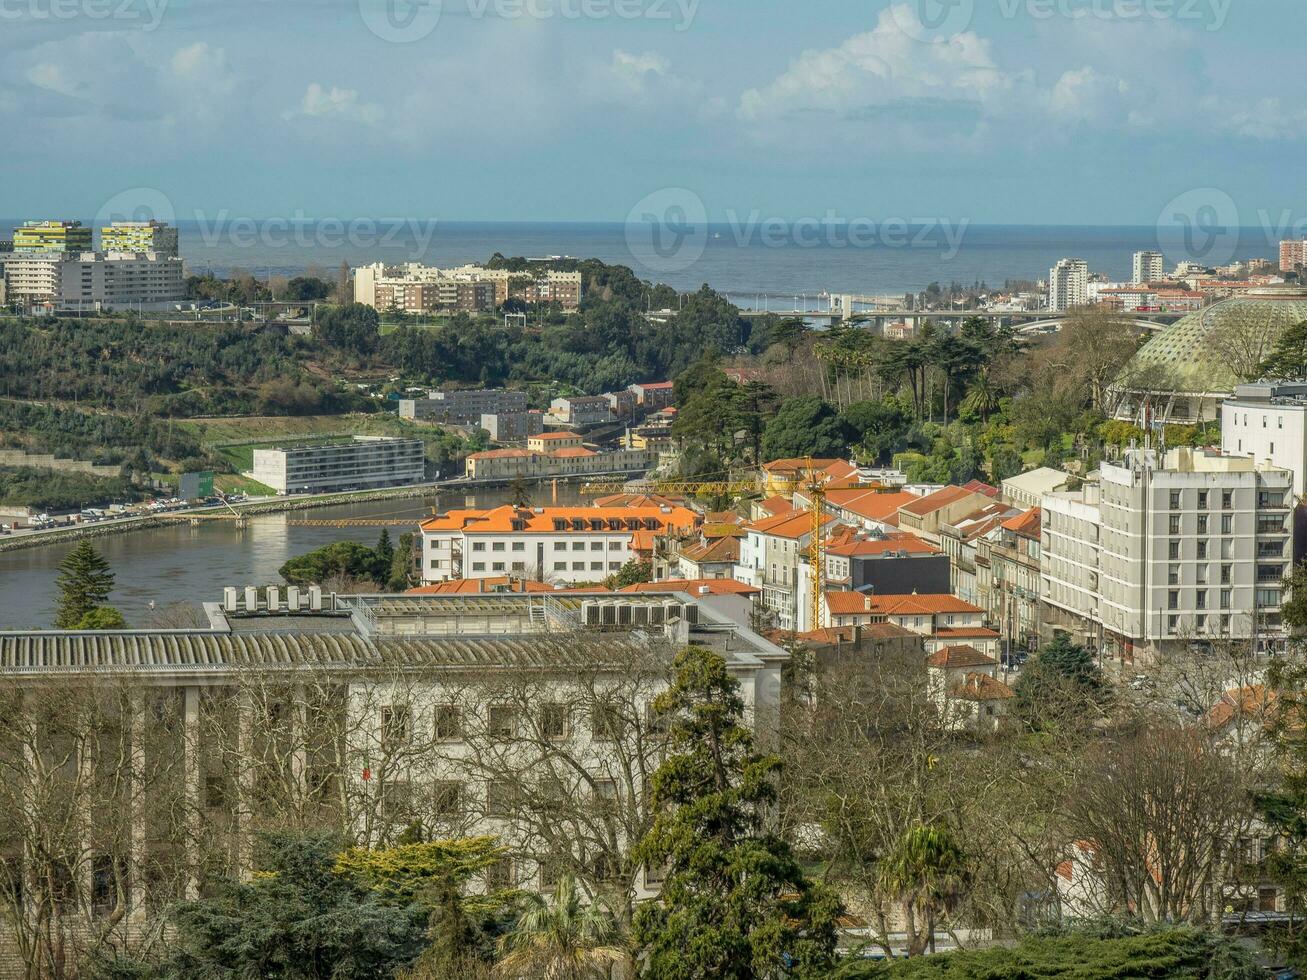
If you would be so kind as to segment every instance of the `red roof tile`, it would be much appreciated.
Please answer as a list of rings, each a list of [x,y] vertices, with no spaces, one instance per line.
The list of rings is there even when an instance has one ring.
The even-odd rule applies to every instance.
[[[965,645],[943,647],[927,658],[927,666],[942,669],[954,669],[987,666],[995,666],[997,661],[971,646]]]

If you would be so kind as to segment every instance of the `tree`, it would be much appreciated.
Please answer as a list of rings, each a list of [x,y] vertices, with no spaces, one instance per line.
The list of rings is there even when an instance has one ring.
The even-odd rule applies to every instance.
[[[1100,670],[1088,650],[1071,642],[1064,632],[1059,631],[1022,671],[1014,688],[1016,713],[1034,729],[1048,729],[1063,726],[1074,727],[1085,724],[1107,695]]]
[[[652,561],[633,559],[623,565],[618,572],[609,577],[607,584],[610,589],[621,589],[631,585],[653,581],[653,568]]]
[[[59,629],[76,629],[86,616],[106,601],[113,588],[114,576],[108,563],[88,540],[83,540],[72,549],[61,563],[57,583],[60,594],[54,626]]]
[[[1256,374],[1261,376],[1282,379],[1300,379],[1307,376],[1307,321],[1302,321],[1289,327],[1282,332],[1269,353],[1258,367]]]
[[[949,829],[943,824],[913,826],[906,829],[880,864],[881,885],[886,892],[897,897],[902,906],[906,923],[909,956],[918,956],[933,948],[937,914],[951,905],[965,887],[969,876],[967,856]]]
[[[721,656],[703,647],[690,647],[677,654],[672,685],[654,701],[655,714],[669,726],[669,754],[653,776],[652,793],[657,817],[636,853],[650,872],[666,869],[661,894],[636,912],[635,937],[645,977],[750,980],[754,978],[824,976],[834,961],[835,921],[841,907],[832,892],[807,880],[785,841],[766,828],[775,800],[779,758],[755,751],[751,734],[741,723],[745,704]]]
[[[536,893],[523,894],[518,919],[514,929],[499,941],[501,957],[495,969],[496,975],[511,980],[608,980],[613,966],[627,962],[629,957],[620,944],[621,935],[614,917],[601,902],[584,900],[572,876],[564,875],[557,882],[551,901]]]
[[[177,935],[168,969],[176,976],[275,976],[305,980],[371,980],[392,975],[397,968],[410,964],[422,949],[426,918],[419,907],[390,904],[335,869],[341,843],[331,834],[274,832],[260,835],[255,876],[248,882],[231,879],[216,883],[212,896],[179,904],[170,913]]]
[[[127,628],[127,624],[121,612],[115,608],[108,606],[101,606],[89,611],[77,624],[74,629],[89,631],[102,630],[118,630]]]
[[[513,480],[509,487],[510,505],[516,508],[530,508],[532,504],[532,496],[530,487],[522,476],[518,475]]]
[[[857,402],[848,406],[842,414],[842,422],[861,451],[874,462],[884,461],[890,453],[901,447],[910,425],[908,416],[896,399],[891,398],[878,402],[869,401]]]
[[[372,307],[356,303],[349,303],[342,306],[331,308],[320,314],[314,329],[316,335],[325,343],[338,349],[365,355],[377,351],[380,341],[378,312]]]
[[[843,456],[847,451],[847,441],[844,427],[834,409],[816,396],[801,396],[786,400],[767,424],[763,433],[762,446],[763,458],[768,461],[785,458],[817,457],[826,458]]]

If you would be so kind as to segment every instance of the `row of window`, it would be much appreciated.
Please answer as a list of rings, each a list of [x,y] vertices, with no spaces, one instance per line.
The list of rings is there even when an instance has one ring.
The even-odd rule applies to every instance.
[[[589,542],[589,551],[602,552],[606,549],[610,551],[621,551],[625,546],[625,542],[617,540],[607,542],[599,541]],[[500,553],[508,550],[506,545],[511,543],[511,552],[525,552],[525,542],[517,541],[508,543],[502,542],[490,542],[490,551]],[[570,551],[587,551],[587,541],[574,541],[570,543]],[[472,552],[485,552],[487,542],[481,541],[473,541],[471,547]],[[569,542],[561,541],[555,541],[552,550],[557,552],[569,550]]]
[[[539,736],[547,739],[560,740],[570,737],[574,729],[574,706],[558,702],[547,702],[539,707],[534,714]],[[440,742],[461,742],[467,733],[465,708],[460,705],[448,703],[435,705],[432,709],[433,738]],[[413,729],[413,714],[411,706],[401,704],[384,707],[381,714],[383,744],[390,748],[398,748],[410,742]],[[626,725],[619,704],[601,702],[589,708],[589,731],[594,740],[608,741],[616,739]],[[517,705],[492,703],[486,707],[486,734],[496,738],[515,738],[520,733],[524,719]],[[645,707],[645,723],[653,727],[657,722],[650,702]]]

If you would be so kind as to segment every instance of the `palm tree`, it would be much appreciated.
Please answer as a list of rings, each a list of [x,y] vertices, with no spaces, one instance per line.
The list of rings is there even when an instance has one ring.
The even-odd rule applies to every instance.
[[[965,853],[950,830],[943,825],[919,825],[906,829],[882,862],[880,869],[880,883],[884,892],[900,901],[904,909],[909,940],[909,956],[917,956],[933,948],[936,917],[940,911],[947,911],[965,888],[970,877]]]
[[[513,931],[502,938],[499,945],[500,959],[495,970],[497,976],[512,980],[603,980],[611,976],[613,966],[629,963],[629,955],[620,944],[621,933],[614,916],[601,902],[584,900],[572,876],[562,876],[550,900],[536,894],[527,894],[522,898],[523,909]]]
[[[987,369],[982,369],[973,381],[968,392],[962,403],[962,409],[980,416],[982,422],[987,422],[991,414],[999,407],[999,393],[992,383]]]

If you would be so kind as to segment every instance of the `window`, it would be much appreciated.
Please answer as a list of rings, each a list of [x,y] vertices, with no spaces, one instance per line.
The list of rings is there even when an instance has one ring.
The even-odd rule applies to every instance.
[[[487,785],[486,817],[505,819],[512,817],[516,807],[517,799],[516,785],[511,780],[490,780]]]
[[[1168,546],[1168,558],[1173,561],[1180,559],[1180,542],[1175,540],[1170,540]]]
[[[380,808],[382,818],[391,823],[403,823],[409,820],[413,812],[411,784],[402,780],[387,780],[381,785]]]
[[[494,542],[492,545],[492,551],[497,552],[504,552],[506,547],[504,542]]]
[[[471,565],[474,571],[485,571],[485,562],[475,562]]]
[[[611,779],[595,779],[593,794],[596,804],[601,810],[610,811],[616,808],[619,799],[616,781]]]
[[[1232,506],[1232,499],[1233,493],[1229,490],[1223,490],[1222,493],[1222,504],[1221,502],[1222,509],[1230,509]]]
[[[569,711],[566,705],[559,703],[547,703],[541,707],[540,723],[541,733],[545,738],[559,740],[567,737],[569,730]]]
[[[1221,585],[1227,585],[1231,583],[1232,570],[1232,566],[1228,564],[1223,564],[1221,567]]]
[[[1168,609],[1174,610],[1179,608],[1179,594],[1178,590],[1172,590],[1168,592]]]
[[[617,737],[621,729],[621,720],[620,709],[616,701],[610,700],[600,700],[592,706],[590,720],[592,739],[600,741],[611,741]]]
[[[1209,491],[1204,490],[1198,492],[1198,507],[1201,509],[1208,509]]]
[[[1208,541],[1199,541],[1197,544],[1197,559],[1200,561],[1206,560],[1208,556]]]
[[[492,571],[505,571],[505,563],[501,561],[492,563]]]
[[[452,704],[435,705],[433,710],[434,722],[434,738],[439,741],[458,741],[462,735],[462,712],[459,706]]]
[[[1171,515],[1169,518],[1169,534],[1173,535],[1177,535],[1181,533],[1180,515]]]
[[[1205,590],[1201,590],[1196,593],[1196,608],[1202,610],[1207,608],[1207,593]]]
[[[1223,609],[1227,609],[1231,607],[1232,601],[1232,590],[1228,589],[1222,589],[1220,593],[1220,607]],[[1227,617],[1223,617],[1223,621],[1227,619]]]
[[[604,542],[600,541],[591,542],[590,549],[592,551],[604,551]]]
[[[516,541],[512,543],[512,552],[525,552],[525,543],[523,542]]]
[[[510,738],[516,735],[516,712],[513,706],[505,704],[491,704],[487,710],[487,731],[491,736],[499,738]]]
[[[1197,522],[1197,533],[1202,534],[1208,534],[1208,517],[1206,514],[1198,515]]]
[[[611,551],[619,551],[622,549],[623,545],[621,541],[610,541],[608,544],[608,549]]]
[[[603,571],[605,567],[605,563],[601,561],[590,562],[590,571]]]
[[[512,859],[508,858],[500,858],[486,868],[483,874],[487,892],[505,891],[515,886],[515,871]]]
[[[554,562],[554,571],[566,571],[568,566],[567,567],[567,562]]]
[[[566,551],[568,546],[567,547],[567,542],[561,541],[556,541],[553,545],[553,551]]]
[[[1168,568],[1168,585],[1178,585],[1179,583],[1180,570],[1178,565],[1170,565]]]
[[[406,705],[394,705],[381,708],[381,734],[384,751],[391,752],[401,747],[408,741],[411,728],[411,709]]]
[[[1232,533],[1233,521],[1233,515],[1226,514],[1222,515],[1221,526],[1221,532],[1224,536]]]
[[[443,780],[434,782],[433,787],[432,809],[436,817],[448,819],[462,816],[462,786],[460,782]]]
[[[1181,505],[1181,493],[1177,490],[1172,490],[1169,494],[1169,508],[1172,510],[1178,510]]]
[[[571,551],[585,551],[585,541],[573,541]]]
[[[474,541],[472,545],[472,551],[477,552],[485,552],[485,542],[479,541]]]

